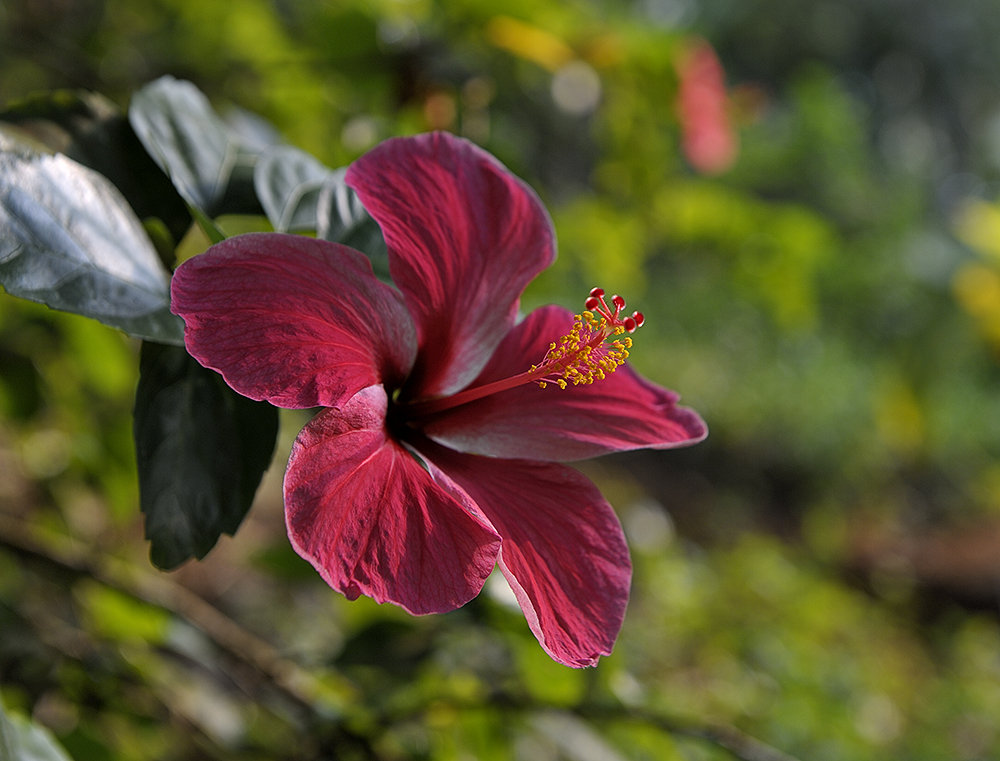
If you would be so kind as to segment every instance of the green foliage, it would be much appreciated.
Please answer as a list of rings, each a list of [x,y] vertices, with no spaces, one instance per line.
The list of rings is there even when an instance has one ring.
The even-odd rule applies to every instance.
[[[9,151],[1,156],[0,223],[5,233],[0,259],[0,283],[8,293],[59,309],[85,315],[120,328],[135,336],[170,342],[182,342],[182,322],[169,312],[168,276],[150,242],[122,196],[103,176],[59,155],[22,156]]]
[[[254,152],[244,147],[238,137],[214,111],[204,94],[190,82],[179,81],[171,77],[163,77],[149,84],[134,95],[129,106],[129,122],[149,154],[170,179],[180,195],[189,205],[211,217],[226,213],[252,213],[259,208],[252,186],[252,171]]]
[[[250,507],[261,478],[271,461],[278,424],[278,410],[265,402],[255,402],[232,391],[217,373],[202,367],[182,349],[145,342],[142,348],[134,427],[142,511],[146,517],[146,536],[151,542],[151,559],[159,568],[172,569],[192,557],[202,558],[211,550],[222,533],[234,534]]]
[[[61,90],[53,93],[37,94],[9,104],[0,117],[0,131],[15,143],[21,142],[45,152],[59,152],[108,178],[140,219],[158,219],[176,239],[180,237],[190,222],[186,208],[166,177],[157,171],[156,164],[139,142],[125,117],[115,105],[99,94],[80,91]]]
[[[276,231],[315,231],[317,237],[350,246],[368,255],[377,276],[389,282],[387,249],[379,227],[363,207],[357,195],[344,181],[346,169],[332,170],[324,166],[311,156],[290,146],[280,145],[263,150],[254,168],[255,189],[270,223]]]

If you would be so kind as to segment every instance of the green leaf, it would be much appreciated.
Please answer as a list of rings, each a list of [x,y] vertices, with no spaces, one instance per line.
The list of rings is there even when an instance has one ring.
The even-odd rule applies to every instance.
[[[275,230],[279,232],[317,230],[317,207],[320,193],[326,179],[333,172],[309,154],[290,146],[281,145],[265,149],[259,157],[254,174],[254,182],[257,194],[265,213]]]
[[[317,235],[324,239],[347,244],[349,240],[367,241],[373,231],[381,238],[381,232],[377,224],[365,210],[358,196],[345,182],[346,168],[341,168],[330,173],[324,183],[318,200],[317,221]],[[364,249],[358,249],[371,256],[375,252]],[[381,240],[381,250],[385,251],[385,242]]]
[[[384,281],[391,282],[391,277],[389,269],[387,247],[380,228],[373,218],[369,217],[366,211],[365,218],[355,225],[343,231],[337,241],[363,253],[370,259],[375,275]]]
[[[290,146],[272,146],[261,153],[255,169],[254,180],[257,195],[274,229],[280,232],[315,230],[318,238],[347,245],[366,254],[372,262],[376,275],[389,281],[387,249],[380,228],[364,208],[358,196],[344,181],[346,168],[332,170],[305,152]]]
[[[48,730],[34,723],[20,717],[7,715],[0,700],[0,761],[71,761],[68,755],[61,749]]]
[[[168,176],[184,200],[213,218],[225,213],[261,213],[261,208],[253,189],[253,170],[257,153],[242,146],[238,137],[214,110],[205,95],[193,83],[165,76],[143,87],[133,96],[127,115],[136,135],[153,159]]]
[[[258,153],[269,147],[278,145],[283,142],[282,136],[272,124],[259,115],[235,106],[227,110],[224,118],[228,126],[238,138],[242,146],[253,152]]]
[[[97,93],[64,90],[36,95],[11,104],[0,116],[0,130],[6,129],[10,136],[22,143],[29,139],[35,147],[35,152],[62,153],[81,164],[103,174],[122,194],[140,219],[158,218],[165,224],[175,240],[182,238],[191,222],[185,204],[165,174],[158,168],[137,138],[126,117],[116,105]]]
[[[169,311],[169,276],[140,223],[120,193],[103,176],[61,155],[26,156],[0,151],[0,284],[8,293],[62,310],[91,317],[134,336],[179,344],[183,344],[183,322]]]
[[[142,348],[134,421],[141,508],[145,515],[146,536],[151,542],[151,561],[160,568],[172,569],[192,557],[203,558],[223,533],[233,535],[249,509],[262,476],[271,461],[278,429],[278,411],[267,403],[253,401],[232,391],[218,374],[201,366],[182,349],[145,342]]]

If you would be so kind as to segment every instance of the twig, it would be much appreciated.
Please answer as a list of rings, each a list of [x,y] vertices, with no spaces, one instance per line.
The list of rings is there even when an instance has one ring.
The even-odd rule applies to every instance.
[[[713,742],[733,753],[741,761],[798,761],[796,758],[762,742],[732,726],[715,726],[700,730],[689,730],[687,734]]]
[[[743,732],[732,725],[718,724],[699,724],[663,716],[649,711],[602,703],[584,703],[566,710],[582,719],[592,721],[629,721],[654,726],[669,734],[694,738],[709,742],[729,752],[739,761],[800,761],[795,757],[787,754]],[[486,707],[501,708],[525,713],[552,711],[552,706],[500,691],[491,693],[486,701],[467,702],[442,699],[427,702],[439,705],[446,705],[457,710],[478,710]],[[405,714],[387,717],[394,721],[402,721],[423,713],[426,707]]]
[[[751,736],[731,725],[723,724],[695,724],[688,721],[668,718],[646,710],[619,706],[601,704],[579,706],[573,711],[582,718],[605,720],[619,719],[655,726],[670,734],[685,736],[704,740],[724,748],[741,761],[798,761],[798,759]]]
[[[296,702],[314,711],[322,691],[321,685],[312,675],[290,660],[282,656],[276,648],[245,629],[195,593],[165,576],[144,571],[118,559],[92,552],[75,540],[62,537],[47,536],[43,539],[39,532],[25,521],[0,513],[0,544],[20,553],[35,557],[78,575],[85,575],[134,598],[166,610],[191,623],[220,647],[266,676],[281,690]]]
[[[685,721],[668,718],[649,711],[627,707],[601,704],[579,706],[572,711],[581,717],[596,720],[625,720],[655,726],[671,735],[680,735],[705,740],[725,749],[740,761],[799,761],[795,758],[743,732],[732,725],[720,724],[700,725]]]

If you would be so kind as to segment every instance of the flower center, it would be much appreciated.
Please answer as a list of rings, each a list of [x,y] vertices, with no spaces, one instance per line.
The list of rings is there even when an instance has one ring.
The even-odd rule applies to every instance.
[[[597,380],[602,380],[625,362],[632,344],[632,339],[624,334],[633,332],[645,322],[641,312],[633,312],[631,316],[620,316],[626,301],[616,294],[611,299],[613,310],[604,300],[605,290],[594,287],[585,302],[585,310],[574,317],[574,324],[568,334],[551,343],[542,361],[525,372],[502,380],[465,390],[451,396],[406,404],[407,416],[413,418],[443,411],[527,383],[535,383],[544,390],[551,383],[564,390],[570,385],[590,384]]]

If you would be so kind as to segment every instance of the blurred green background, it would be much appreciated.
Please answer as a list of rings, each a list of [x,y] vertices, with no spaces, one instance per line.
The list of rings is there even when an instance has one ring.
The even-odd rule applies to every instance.
[[[282,522],[280,482],[288,447],[305,418],[284,414],[279,448],[256,504],[235,539],[224,538],[205,560],[162,575],[150,567],[139,514],[130,414],[138,363],[138,343],[94,322],[0,295],[0,693],[13,716],[47,728],[75,761],[170,759],[516,759],[525,761],[762,758],[741,732],[803,760],[1000,758],[1000,184],[1000,8],[989,0],[530,0],[4,0],[0,5],[0,105],[58,87],[99,91],[124,108],[136,88],[165,73],[194,81],[244,134],[274,129],[330,166],[343,166],[383,138],[435,128],[452,130],[482,144],[538,190],[556,222],[561,258],[528,289],[525,309],[553,301],[575,309],[594,285],[622,294],[648,317],[630,359],[645,375],[680,392],[711,426],[709,441],[685,451],[632,453],[581,464],[620,512],[636,566],[630,609],[615,653],[594,670],[574,672],[549,662],[498,585],[454,614],[417,619],[365,600],[347,604],[289,549]],[[727,171],[706,176],[685,161],[676,102],[680,62],[701,37],[711,42],[725,69],[739,156]]]

